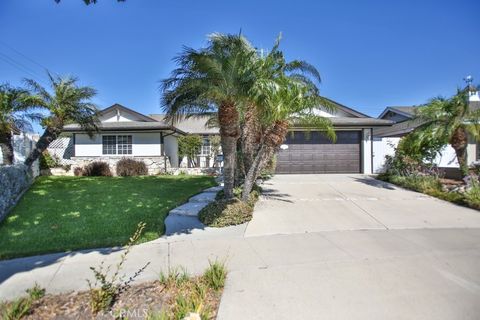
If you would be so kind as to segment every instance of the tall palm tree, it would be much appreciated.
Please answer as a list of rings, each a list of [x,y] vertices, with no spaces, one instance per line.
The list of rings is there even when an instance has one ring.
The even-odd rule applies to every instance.
[[[41,117],[41,114],[33,112],[36,101],[35,97],[31,96],[27,90],[20,88],[14,88],[7,84],[0,85],[0,145],[2,152],[4,166],[13,164],[14,158],[14,152],[12,132],[31,129],[31,125],[30,121],[39,121]]]
[[[77,123],[90,134],[97,130],[98,116],[98,110],[91,100],[96,94],[96,90],[90,87],[84,87],[77,84],[78,79],[70,76],[64,77],[48,75],[50,80],[51,92],[50,92],[34,80],[26,79],[25,82],[38,99],[38,106],[44,108],[50,112],[48,116],[44,117],[41,123],[45,130],[32,151],[25,161],[26,166],[31,166],[34,161],[38,159],[41,154],[49,145],[53,140],[57,139],[62,132],[65,125],[71,123]]]
[[[167,115],[167,118],[174,122],[182,115],[191,116],[192,114],[216,112],[218,119],[224,163],[224,193],[226,198],[233,198],[234,175],[236,156],[236,144],[240,135],[239,120],[239,110],[242,106],[255,80],[255,74],[252,67],[256,58],[256,51],[246,38],[241,35],[214,34],[209,36],[208,44],[205,48],[198,50],[186,47],[180,55],[174,59],[179,67],[173,71],[170,77],[162,82],[162,106]]]
[[[433,136],[448,143],[455,151],[462,175],[464,176],[468,175],[468,166],[466,156],[469,135],[478,140],[480,137],[480,110],[472,110],[469,106],[469,94],[470,87],[462,90],[458,89],[457,94],[450,98],[446,98],[438,97],[433,99],[427,104],[417,109],[416,116],[423,124],[416,129],[419,133],[419,139],[427,139]]]
[[[317,94],[317,89],[309,83],[294,77],[285,76],[275,80],[275,85],[270,85],[263,89],[261,94],[258,98],[255,106],[257,118],[260,126],[260,138],[258,142],[253,161],[246,175],[242,192],[242,201],[248,201],[251,190],[259,174],[267,162],[279,148],[284,141],[289,129],[293,125],[307,129],[322,130],[333,142],[336,137],[331,121],[327,118],[316,115],[314,109],[320,106],[330,110],[334,107]]]

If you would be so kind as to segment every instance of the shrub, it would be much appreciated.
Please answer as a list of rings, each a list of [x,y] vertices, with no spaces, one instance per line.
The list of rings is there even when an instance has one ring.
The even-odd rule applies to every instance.
[[[465,193],[464,196],[465,198],[465,202],[470,206],[476,209],[480,209],[480,185],[479,181],[477,177],[471,177],[469,180],[469,187]]]
[[[129,158],[123,158],[117,162],[116,168],[116,172],[118,176],[135,176],[148,175],[148,170],[146,165],[143,161],[139,161]]]
[[[37,283],[35,286],[31,288],[26,290],[29,296],[19,298],[11,302],[2,303],[0,306],[0,310],[4,309],[3,310],[0,318],[6,320],[18,320],[23,318],[31,313],[32,303],[42,298],[45,294],[45,289],[40,287]]]
[[[220,262],[217,260],[213,261],[215,262],[209,261],[209,268],[204,272],[203,277],[209,287],[217,291],[223,288],[225,283],[227,272],[225,265],[225,262]]]
[[[83,168],[79,167],[75,167],[74,170],[74,175],[77,176],[83,176]]]
[[[88,164],[88,165],[83,168],[82,173],[83,176],[112,176],[112,174],[109,166],[108,163],[100,161],[95,161]]]
[[[88,279],[90,305],[94,314],[100,311],[107,311],[112,305],[119,294],[120,294],[129,288],[134,279],[140,275],[150,263],[150,261],[126,280],[125,279],[125,275],[120,276],[120,272],[133,245],[137,242],[141,235],[146,224],[144,223],[139,223],[134,234],[130,239],[126,246],[125,252],[121,256],[119,263],[115,265],[115,269],[113,275],[110,275],[110,271],[111,265],[105,268],[102,261],[99,267],[90,267],[90,268],[94,274],[95,282],[93,283]]]
[[[199,218],[201,222],[208,226],[215,227],[222,227],[241,224],[251,220],[254,206],[259,196],[259,192],[255,189],[250,195],[249,201],[245,203],[236,198],[230,199],[219,199],[209,204],[199,212]]]
[[[42,152],[40,156],[40,169],[44,170],[52,168],[58,167],[61,165],[60,164],[57,158],[51,156],[49,152],[46,150]]]
[[[189,165],[195,166],[195,158],[200,152],[203,142],[202,136],[196,135],[187,135],[185,136],[180,136],[178,139],[178,152],[180,158],[187,157],[187,162],[188,160]]]

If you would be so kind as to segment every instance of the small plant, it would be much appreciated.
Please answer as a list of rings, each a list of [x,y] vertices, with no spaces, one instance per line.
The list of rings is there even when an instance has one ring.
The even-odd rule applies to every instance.
[[[2,309],[4,309],[1,315],[1,319],[6,320],[16,320],[21,319],[30,313],[31,310],[32,300],[26,297],[22,297],[17,299],[12,302],[8,303],[4,303]]]
[[[224,287],[227,273],[227,268],[226,270],[225,262],[220,262],[217,260],[213,261],[215,262],[209,261],[209,265],[208,269],[204,272],[203,277],[209,287],[217,291]]]
[[[28,296],[19,298],[11,302],[7,303],[1,303],[0,308],[4,310],[1,314],[1,320],[17,320],[21,319],[31,313],[31,308],[33,302],[42,298],[45,294],[45,289],[41,288],[36,282],[34,287],[26,290]]]
[[[111,307],[118,295],[128,289],[135,278],[139,276],[146,268],[151,263],[149,262],[141,268],[132,276],[125,280],[126,275],[120,275],[121,270],[132,247],[139,239],[146,225],[146,223],[139,223],[133,236],[129,240],[126,246],[125,252],[121,255],[120,262],[116,265],[112,276],[109,276],[111,266],[104,268],[104,262],[101,263],[99,267],[90,267],[90,268],[94,274],[95,282],[93,283],[89,280],[87,280],[89,288],[90,305],[92,310],[95,314],[101,311],[106,311]]]
[[[100,161],[94,161],[85,166],[82,171],[82,175],[85,176],[112,176],[112,174],[109,166],[108,163]]]
[[[45,289],[41,287],[36,283],[35,284],[32,288],[26,290],[31,300],[37,300],[41,298],[45,295]]]
[[[178,268],[176,267],[174,268],[170,268],[167,274],[166,274],[162,272],[161,271],[159,279],[160,283],[166,287],[170,288],[173,287],[177,287],[188,281],[189,281],[190,277],[186,269],[182,267]]]
[[[139,161],[129,158],[123,158],[117,162],[116,167],[116,172],[118,176],[135,176],[148,175],[148,169],[146,165],[143,161]]]
[[[174,314],[174,319],[181,320],[185,320],[210,319],[210,314],[209,310],[205,310],[203,306],[202,298],[195,293],[191,293],[187,295],[180,294],[175,301],[175,306],[173,310]]]
[[[40,169],[44,169],[44,170],[52,168],[58,167],[60,166],[59,159],[56,157],[55,156],[51,156],[49,152],[46,150],[41,153],[39,161],[40,161]]]
[[[477,176],[470,176],[467,182],[468,187],[464,195],[467,204],[474,208],[479,209],[480,209],[480,183]]]

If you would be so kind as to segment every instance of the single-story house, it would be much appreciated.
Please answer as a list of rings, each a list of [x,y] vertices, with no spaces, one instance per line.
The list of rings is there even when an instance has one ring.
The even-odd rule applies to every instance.
[[[394,121],[393,125],[389,127],[375,128],[373,132],[374,137],[373,142],[373,173],[379,173],[385,171],[385,156],[394,154],[396,148],[401,138],[411,132],[421,124],[415,117],[416,106],[395,106],[391,107],[386,107],[378,117],[380,119]],[[459,171],[459,166],[454,149],[447,145],[442,150],[435,160],[434,163],[450,176],[457,176]],[[480,159],[479,153],[480,149],[476,139],[470,138],[467,150],[467,163],[471,165]],[[476,109],[480,108],[480,99],[477,91],[470,93],[469,104],[470,108]]]
[[[202,136],[204,143],[200,151],[198,165],[203,168],[214,166],[216,160],[212,155],[210,137],[220,134],[218,128],[207,127],[208,117],[191,117],[178,122],[173,125],[167,124],[161,114],[144,115],[119,104],[114,105],[100,112],[99,132],[90,137],[78,124],[65,125],[65,136],[53,142],[48,151],[60,157],[62,162],[74,166],[82,166],[89,162],[96,160],[107,161],[113,168],[119,159],[126,157],[133,157],[146,162],[150,172],[154,173],[186,165],[178,156],[178,145],[177,136],[185,134],[197,134]],[[391,126],[393,122],[389,120],[373,118],[339,103],[331,101],[337,108],[333,113],[320,106],[317,110],[317,114],[327,117],[332,121],[338,138],[334,144],[320,132],[306,128],[296,127],[291,131],[277,156],[276,172],[282,174],[323,173],[360,173],[371,174],[373,170],[373,130],[382,127]]]
[[[389,126],[394,122],[387,120],[372,118],[351,108],[345,106],[337,102],[329,100],[336,108],[335,113],[328,112],[320,106],[316,114],[327,117],[332,121],[338,138],[334,144],[324,136],[321,132],[299,127],[295,127],[288,136],[277,156],[277,162],[276,173],[283,174],[342,173],[372,173],[372,132],[374,128]],[[204,139],[204,145],[199,156],[202,168],[207,162],[211,166],[214,160],[211,156],[209,137],[219,134],[219,128],[211,128],[207,126],[208,117],[191,117],[175,124],[176,127],[188,133],[201,135]],[[150,117],[163,121],[165,115],[150,115]]]
[[[113,169],[119,159],[126,157],[132,157],[138,160],[145,162],[150,174],[156,174],[178,165],[178,144],[177,137],[186,133],[177,128],[142,114],[119,104],[114,104],[100,112],[98,128],[100,130],[91,137],[77,124],[69,124],[64,127],[64,131],[69,137],[54,141],[48,151],[57,154],[62,154],[64,159],[68,159],[64,162],[77,166],[82,166],[95,160],[106,161]],[[52,152],[53,149],[63,149],[63,151],[56,150]],[[59,143],[62,148],[58,147]]]

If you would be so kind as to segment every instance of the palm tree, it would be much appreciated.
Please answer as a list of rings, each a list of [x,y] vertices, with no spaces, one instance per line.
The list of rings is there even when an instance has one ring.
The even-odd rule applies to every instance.
[[[175,58],[178,68],[173,71],[170,77],[162,82],[162,106],[168,117],[173,123],[182,115],[190,116],[193,114],[217,112],[224,163],[224,193],[226,198],[233,198],[234,175],[236,156],[236,144],[240,135],[239,120],[239,112],[255,80],[255,74],[252,67],[256,56],[256,51],[244,36],[237,35],[212,34],[209,38],[207,47],[197,50],[190,48],[185,48],[181,54]]]
[[[308,129],[322,130],[333,142],[336,137],[331,121],[324,117],[319,116],[314,113],[314,109],[320,106],[325,106],[323,107],[330,110],[334,107],[317,94],[317,89],[309,83],[294,77],[285,76],[275,80],[275,85],[271,85],[263,89],[261,95],[258,99],[255,105],[257,117],[260,127],[260,138],[258,142],[258,148],[255,149],[255,156],[250,168],[246,174],[242,192],[242,201],[248,201],[250,193],[259,174],[268,161],[279,148],[284,141],[288,132],[289,128],[293,125]]]
[[[417,109],[416,117],[423,123],[418,127],[419,139],[427,139],[433,136],[448,143],[455,151],[462,175],[464,176],[468,175],[468,166],[466,156],[466,151],[468,144],[468,139],[469,135],[478,140],[480,136],[480,110],[472,110],[469,106],[469,93],[470,87],[462,90],[458,89],[457,94],[450,98],[446,98],[438,97],[433,99],[427,104]]]
[[[68,77],[53,76],[48,74],[50,81],[51,93],[34,80],[26,79],[25,82],[38,99],[38,106],[43,108],[49,111],[49,115],[43,118],[41,123],[45,130],[32,151],[25,161],[26,166],[31,166],[34,161],[38,159],[41,154],[49,145],[53,140],[57,139],[62,132],[64,125],[71,123],[77,123],[90,134],[97,130],[98,116],[98,110],[91,100],[96,94],[96,90],[90,87],[83,87],[77,85],[78,78],[66,76]]]
[[[0,145],[2,152],[4,165],[9,165],[13,164],[14,158],[13,140],[12,132],[31,129],[31,125],[30,121],[37,121],[41,119],[41,114],[32,112],[35,104],[35,97],[31,96],[27,90],[19,88],[14,88],[7,84],[4,84],[0,86]]]

